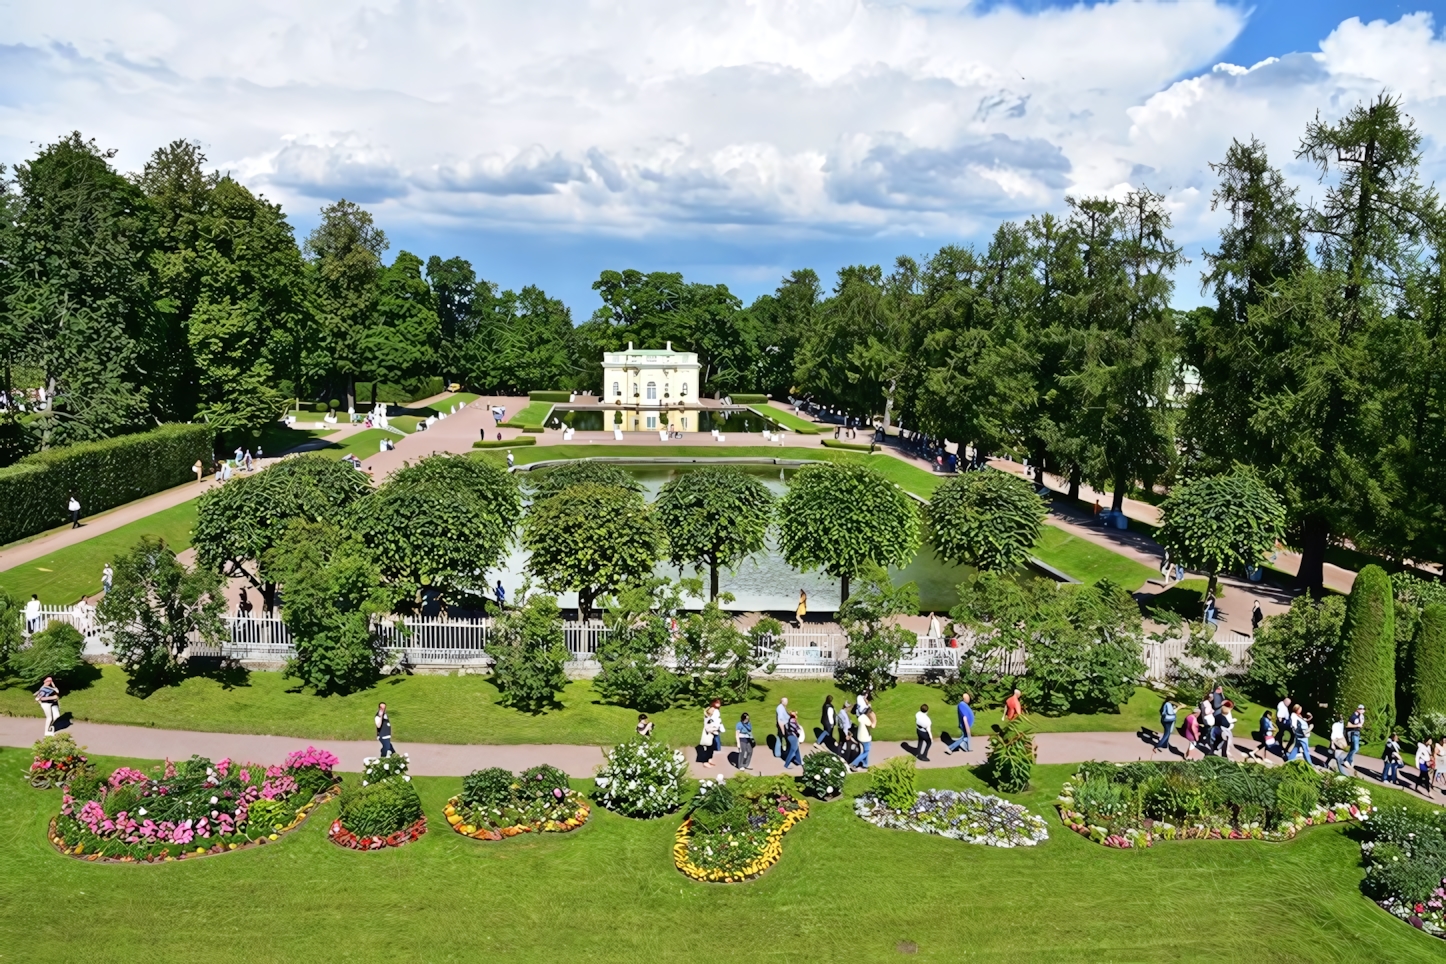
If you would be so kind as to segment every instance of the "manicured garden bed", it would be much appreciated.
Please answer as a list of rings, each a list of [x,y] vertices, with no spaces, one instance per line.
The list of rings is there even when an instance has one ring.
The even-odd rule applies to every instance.
[[[976,790],[928,789],[921,791],[916,789],[917,776],[913,758],[896,757],[871,769],[869,790],[854,800],[855,813],[864,821],[880,827],[937,835],[967,843],[1002,848],[1031,847],[1049,838],[1044,820],[1021,805]]]
[[[1365,825],[1366,838],[1361,847],[1367,871],[1363,887],[1367,894],[1390,914],[1438,938],[1446,938],[1446,814],[1434,808],[1396,806],[1380,809]]]
[[[697,881],[716,883],[739,883],[759,877],[781,859],[783,835],[808,815],[808,803],[793,792],[793,781],[787,777],[765,778],[736,777],[730,782],[719,776],[716,781],[701,782],[692,810],[676,832],[673,850],[674,863],[683,874]]]
[[[426,832],[427,823],[419,796],[411,785],[407,754],[395,754],[389,757],[364,759],[362,779],[348,782],[342,788],[338,817],[331,825],[328,836],[334,844],[354,850],[371,851],[403,846],[416,841]]]
[[[290,755],[283,765],[237,764],[228,759],[215,762],[196,756],[177,764],[167,761],[148,772],[128,767],[117,768],[104,778],[94,773],[76,776],[65,789],[61,812],[51,823],[50,841],[62,853],[89,860],[154,863],[224,853],[274,840],[300,825],[317,805],[334,793],[336,757],[309,747]]]
[[[1371,792],[1361,783],[1351,778],[1319,772],[1299,761],[1276,768],[1254,763],[1234,763],[1214,756],[1200,761],[1156,763],[1147,761],[1122,765],[1094,762],[1082,764],[1072,779],[1066,782],[1056,803],[1063,824],[1105,847],[1148,847],[1159,840],[1222,839],[1288,840],[1306,826],[1365,820],[1371,812]]]
[[[516,776],[504,769],[497,768],[475,771],[463,780],[463,792],[450,799],[444,811],[448,822],[455,832],[475,839],[494,841],[527,833],[548,833],[569,832],[579,828],[587,822],[590,812],[587,802],[570,785],[567,775],[554,767],[540,764]]]

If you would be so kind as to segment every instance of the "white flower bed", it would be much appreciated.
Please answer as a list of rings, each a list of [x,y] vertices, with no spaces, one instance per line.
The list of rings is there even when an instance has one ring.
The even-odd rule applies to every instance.
[[[684,793],[683,788],[688,769],[683,753],[654,740],[639,738],[620,744],[607,754],[606,761],[595,777],[597,788],[596,799],[605,807],[628,816],[641,817],[657,817],[674,811],[682,804]]]
[[[400,777],[409,783],[409,756],[406,752],[377,758],[367,757],[363,759],[363,771],[362,786],[388,779]]]
[[[971,790],[958,791],[932,789],[919,792],[914,806],[908,811],[893,810],[871,796],[865,795],[855,799],[855,812],[866,821],[881,827],[936,834],[973,844],[1000,847],[1032,846],[1049,838],[1045,821],[1025,808],[998,797]]]

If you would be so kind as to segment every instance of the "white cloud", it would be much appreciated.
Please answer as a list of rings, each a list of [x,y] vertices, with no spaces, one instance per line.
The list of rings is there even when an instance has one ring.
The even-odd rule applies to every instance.
[[[1441,129],[1446,50],[1425,14],[1367,24],[1347,20],[1312,53],[1282,55],[1250,67],[1213,63],[1244,25],[1241,6],[1142,0],[1041,11],[840,0],[555,0],[549,3],[339,0],[323,5],[287,3],[83,2],[0,5],[0,154],[12,162],[73,127],[120,151],[118,162],[137,169],[151,149],[179,136],[200,139],[212,161],[296,211],[342,195],[373,206],[385,222],[630,235],[754,231],[777,235],[972,234],[1003,218],[1061,205],[1065,193],[1119,192],[1139,183],[1167,193],[1186,240],[1209,233],[1209,161],[1220,158],[1231,136],[1261,135],[1282,163],[1317,106],[1331,116],[1387,86],[1400,93],[1426,133]]]

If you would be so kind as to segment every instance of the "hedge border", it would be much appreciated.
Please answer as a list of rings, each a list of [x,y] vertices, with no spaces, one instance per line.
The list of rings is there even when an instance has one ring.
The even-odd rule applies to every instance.
[[[538,440],[535,435],[525,435],[509,440],[480,440],[472,443],[472,449],[485,449],[504,448],[517,446],[536,445]]]
[[[528,396],[530,401],[537,402],[566,403],[570,402],[572,398],[572,393],[568,391],[548,390],[550,391],[529,391]]]

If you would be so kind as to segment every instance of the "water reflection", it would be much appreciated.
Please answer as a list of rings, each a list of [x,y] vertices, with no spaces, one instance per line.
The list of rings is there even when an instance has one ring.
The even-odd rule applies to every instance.
[[[716,429],[725,433],[742,433],[759,432],[766,428],[773,430],[778,428],[777,424],[749,409],[705,410],[687,410],[690,431],[710,432]],[[613,412],[600,410],[572,410],[555,413],[548,423],[549,427],[556,427],[554,423],[568,426],[580,431],[610,431],[614,424]],[[631,418],[630,409],[624,416]]]

